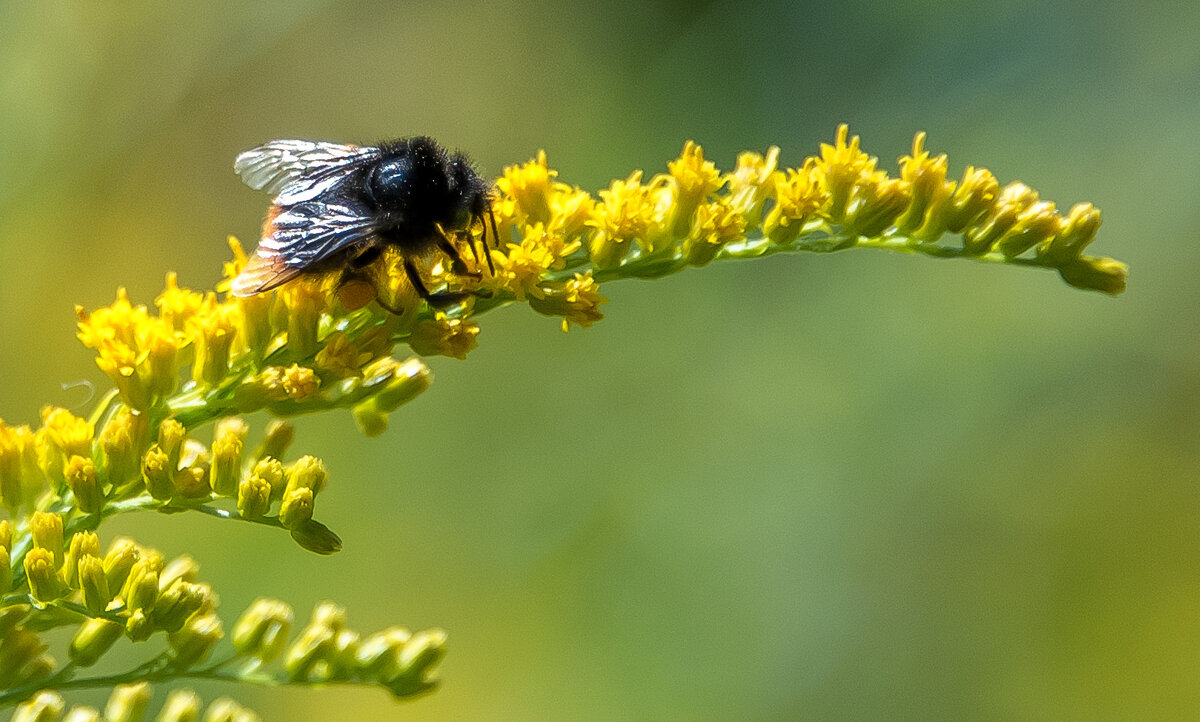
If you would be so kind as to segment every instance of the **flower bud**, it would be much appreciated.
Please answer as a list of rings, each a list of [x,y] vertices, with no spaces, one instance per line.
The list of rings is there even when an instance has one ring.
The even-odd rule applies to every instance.
[[[173,472],[178,468],[180,461],[184,442],[187,438],[186,430],[181,423],[174,419],[167,419],[160,423],[158,431],[158,446],[167,456],[166,468]]]
[[[179,354],[182,344],[186,343],[186,335],[175,330],[173,323],[166,318],[161,317],[155,322],[146,323],[140,330],[139,346],[146,356],[143,365],[147,384],[153,394],[159,397],[164,397],[173,393],[178,384]]]
[[[439,312],[434,319],[421,321],[416,324],[407,341],[413,351],[421,356],[444,355],[462,360],[477,347],[477,337],[481,328],[475,323],[464,319],[450,318]],[[531,297],[542,294],[537,284],[545,268],[539,264],[536,269],[530,268],[531,276],[523,280],[524,285],[518,285],[516,289],[519,300],[524,300],[527,292]],[[547,251],[543,261],[547,264],[552,263],[552,257]]]
[[[260,722],[259,716],[230,698],[223,697],[215,700],[210,704],[205,714],[204,722]]]
[[[1060,231],[1046,243],[1038,247],[1038,257],[1057,266],[1066,264],[1080,255],[1083,249],[1093,241],[1101,223],[1100,211],[1089,203],[1081,203],[1071,207],[1067,217],[1062,221]]]
[[[42,411],[43,427],[37,433],[37,453],[39,465],[46,477],[57,483],[63,483],[63,467],[66,461],[71,455],[90,456],[94,429],[92,424],[63,408],[45,407]]]
[[[104,558],[103,565],[105,575],[107,579],[107,585],[110,590],[118,590],[122,589],[134,564],[140,558],[141,553],[134,541],[124,537],[118,537],[112,542]]]
[[[380,680],[395,696],[407,696],[427,690],[437,684],[436,673],[432,670],[445,653],[446,633],[438,628],[416,633],[402,648],[397,659],[397,674]]]
[[[175,558],[164,567],[159,576],[160,590],[165,589],[172,585],[175,581],[180,580],[188,582],[196,582],[199,568],[194,559],[187,555],[183,555]]]
[[[287,643],[293,621],[293,609],[282,601],[266,598],[259,598],[248,607],[236,624],[232,633],[233,646],[240,654],[253,656],[265,663],[273,661],[283,650]]]
[[[154,605],[153,619],[156,626],[168,632],[174,632],[180,629],[191,615],[201,609],[212,597],[212,591],[208,585],[177,580],[160,595]]]
[[[147,450],[142,460],[142,474],[144,486],[149,494],[157,500],[164,501],[169,500],[175,493],[174,479],[175,470],[171,468],[169,456],[158,444],[154,444]]]
[[[177,631],[168,635],[168,639],[176,666],[183,668],[191,667],[205,659],[223,636],[220,620],[214,613],[192,617]]]
[[[420,359],[413,357],[401,362],[385,357],[389,363],[390,378],[380,391],[376,392],[373,396],[379,409],[384,412],[390,413],[428,389],[433,381],[432,371]],[[381,359],[367,368],[376,367],[385,360]]]
[[[282,401],[288,398],[287,391],[284,386],[284,380],[285,370],[279,366],[266,366],[257,374],[244,380],[234,391],[234,397],[236,408],[243,412],[248,413],[262,408],[272,403]]]
[[[1061,276],[1071,286],[1087,290],[1097,290],[1112,295],[1125,291],[1128,265],[1110,258],[1080,257],[1058,269]]]
[[[47,654],[40,654],[32,659],[21,672],[18,681],[23,684],[31,682],[42,682],[52,674],[58,667],[58,665],[54,658]]]
[[[174,485],[178,496],[190,499],[201,499],[209,497],[212,492],[208,479],[208,469],[206,465],[199,465],[187,467],[178,471],[174,478]]]
[[[292,681],[322,681],[328,678],[328,667],[327,658],[333,648],[336,632],[328,628],[310,625],[303,630],[297,640],[288,648],[283,661],[283,667]]]
[[[1048,241],[1058,233],[1061,227],[1061,219],[1056,210],[1055,203],[1040,201],[1034,203],[1023,210],[1018,217],[1017,223],[1004,234],[995,244],[997,250],[1010,258],[1015,258],[1031,248]]]
[[[10,427],[0,419],[0,503],[11,512],[21,505],[25,497],[24,468],[27,455],[36,456],[34,436],[29,427]],[[36,476],[41,477],[40,470]]]
[[[71,641],[68,652],[73,663],[86,668],[96,663],[124,633],[125,629],[122,624],[103,618],[91,618],[83,622]]]
[[[84,707],[77,706],[71,708],[66,717],[63,718],[63,722],[103,722],[101,717],[99,711],[94,708],[83,706]]]
[[[79,588],[78,566],[79,560],[86,556],[98,557],[100,553],[99,540],[95,532],[83,531],[72,535],[61,571],[67,585],[73,588]]]
[[[11,630],[0,645],[0,690],[12,687],[36,673],[33,668],[46,650],[46,646],[35,633],[23,627],[18,627]]]
[[[35,512],[31,518],[29,524],[34,546],[51,552],[56,563],[61,564],[64,559],[63,519],[56,514],[45,512]]]
[[[394,626],[369,636],[360,644],[356,654],[356,664],[363,675],[372,679],[384,679],[392,677],[399,672],[398,659],[399,652],[412,637],[412,633],[406,628]]]
[[[306,358],[312,356],[319,348],[317,337],[320,314],[325,306],[325,293],[317,283],[300,282],[288,284],[279,291],[279,295],[287,309],[287,347],[294,358]]]
[[[103,495],[97,479],[97,474],[94,464],[90,458],[75,455],[69,458],[64,470],[66,483],[75,498],[76,506],[85,513],[94,513],[100,510],[103,503]]]
[[[28,604],[12,604],[0,608],[0,640],[23,623],[31,610]]]
[[[236,331],[235,318],[238,312],[237,307],[218,304],[213,294],[209,293],[197,314],[188,321],[188,326],[192,332],[194,352],[195,356],[192,367],[193,380],[201,385],[216,385],[225,378],[229,370],[230,350]]]
[[[22,703],[16,707],[11,718],[11,722],[56,722],[62,713],[65,706],[65,701],[59,694],[51,690],[44,690],[39,692],[32,698]]]
[[[166,700],[157,718],[157,722],[199,722],[203,706],[202,701],[196,693],[187,689],[173,690]]]
[[[901,179],[888,178],[881,172],[876,175],[865,176],[857,182],[853,188],[843,221],[846,235],[871,238],[876,237],[889,227],[909,205],[911,200],[911,187]]]
[[[285,492],[298,488],[306,488],[311,490],[314,496],[322,491],[328,476],[321,460],[311,455],[305,455],[288,467],[287,474],[287,486]]]
[[[213,490],[217,495],[229,497],[236,495],[238,481],[241,473],[244,439],[248,429],[244,421],[239,417],[229,417],[222,420],[217,424],[212,445],[212,466],[210,472],[210,483]]]
[[[264,436],[253,457],[257,460],[272,457],[276,459],[282,459],[294,439],[294,428],[292,424],[278,419],[273,419],[267,424]]]
[[[100,613],[106,609],[113,596],[109,587],[102,560],[95,556],[87,555],[81,557],[77,565],[77,575],[79,587],[82,591],[84,605],[93,613]]]
[[[372,397],[352,406],[352,415],[361,432],[368,438],[379,437],[388,427],[388,414],[379,410],[376,400]]]
[[[157,630],[145,609],[136,609],[131,612],[126,620],[125,628],[125,632],[131,641],[138,642],[146,641]]]
[[[108,482],[115,487],[120,487],[136,478],[139,462],[137,451],[143,438],[146,421],[146,415],[127,409],[122,409],[113,415],[102,431],[100,437],[101,447],[103,451]]]
[[[991,212],[963,231],[963,249],[966,254],[981,255],[987,253],[992,247],[1017,221],[1021,209],[1013,205],[1000,204],[993,208]]]
[[[345,608],[333,602],[325,601],[318,604],[313,611],[310,625],[324,627],[339,631],[344,628],[347,620],[347,614]]]
[[[286,477],[283,465],[277,458],[267,457],[256,462],[250,474],[250,478],[257,478],[266,482],[270,488],[270,500],[275,501],[282,498],[286,485]]]
[[[295,364],[284,369],[282,380],[284,390],[288,398],[296,402],[302,402],[317,395],[320,384],[320,380],[313,369]]]
[[[134,564],[121,591],[122,598],[129,609],[152,609],[159,592],[159,574],[163,566],[162,556],[158,552],[146,549]]]
[[[330,666],[332,659],[336,652],[336,639],[345,626],[346,614],[343,608],[331,602],[322,602],[315,607],[310,623],[306,626],[297,639],[288,649],[283,662],[285,669],[292,680],[304,680],[317,681],[329,679],[333,671]]]
[[[357,669],[356,657],[361,641],[360,633],[348,629],[344,629],[337,633],[333,642],[333,650],[330,656],[331,678],[338,679],[349,679]]]
[[[930,224],[942,227],[947,231],[953,233],[961,233],[963,229],[979,220],[991,207],[1000,189],[999,182],[988,169],[969,166],[965,170],[962,179],[949,198],[944,203],[936,204],[930,213]]]
[[[237,505],[239,513],[243,518],[250,519],[262,518],[270,509],[271,499],[271,486],[269,482],[258,476],[252,475],[242,480],[238,486]]]
[[[7,547],[0,546],[0,595],[6,594],[11,591],[13,578],[12,577],[11,559]]]
[[[49,602],[58,598],[68,591],[58,572],[58,566],[52,552],[43,548],[36,547],[28,551],[24,560],[24,567],[32,596],[40,602]]]
[[[141,722],[151,698],[151,689],[149,684],[145,682],[118,686],[112,692],[105,708],[104,715],[105,722]]]
[[[302,487],[289,490],[284,494],[279,513],[279,519],[284,527],[291,528],[303,522],[311,520],[313,513],[314,504],[313,493],[311,489]]]

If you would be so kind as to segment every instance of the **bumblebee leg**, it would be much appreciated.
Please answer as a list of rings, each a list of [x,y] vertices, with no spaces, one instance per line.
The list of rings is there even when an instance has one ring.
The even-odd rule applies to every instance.
[[[474,227],[475,221],[477,217],[473,216],[468,229],[468,234],[471,238],[469,245],[476,267],[478,267],[480,262],[479,253],[473,238],[473,234],[471,234],[470,229]],[[486,252],[486,236],[484,242]],[[485,229],[485,236],[486,234],[486,227]]]
[[[481,274],[477,272],[473,272],[469,271],[464,260],[452,243],[449,238],[440,226],[437,226],[438,234],[436,241],[438,246],[451,260],[451,270],[457,275],[475,278],[481,278]]]
[[[422,300],[427,300],[430,298],[430,293],[422,281],[416,268],[412,261],[406,257],[403,261],[403,267],[408,278],[414,289]]]
[[[437,308],[444,308],[460,302],[470,297],[489,297],[491,292],[483,291],[446,291],[431,293],[423,283],[415,266],[409,259],[405,259],[403,264],[405,272],[418,295],[432,307]]]
[[[392,306],[384,302],[378,293],[377,293],[374,299],[378,305],[394,315],[399,316],[404,315],[404,309]]]
[[[487,210],[487,214],[489,218],[492,232],[493,241],[497,250],[500,250],[500,239],[494,214],[489,204]],[[487,244],[487,236],[485,227],[483,243],[485,254],[489,269],[490,274],[494,276],[495,271],[492,259]]]

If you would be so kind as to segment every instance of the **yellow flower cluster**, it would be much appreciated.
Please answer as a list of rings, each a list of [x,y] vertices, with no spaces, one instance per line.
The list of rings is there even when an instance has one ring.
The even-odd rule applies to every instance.
[[[287,638],[293,619],[291,607],[277,600],[262,598],[253,603],[234,627],[232,642],[239,654],[252,658],[260,665],[268,664],[282,655],[282,665],[288,679],[294,682],[317,683],[336,681],[358,681],[382,685],[398,697],[409,696],[430,690],[438,683],[434,667],[444,654],[446,634],[437,628],[414,633],[403,627],[394,626],[365,637],[346,626],[347,615],[344,609],[330,602],[320,603],[314,610],[310,621],[289,645]]]
[[[211,701],[206,710],[201,698],[190,689],[179,689],[169,694],[155,719],[159,722],[195,722],[200,719],[227,722],[258,722],[261,717],[226,696]],[[102,711],[86,706],[72,706],[67,712],[63,722],[98,722],[105,721],[140,722],[145,719],[152,697],[151,687],[146,681],[115,687]],[[12,718],[13,722],[57,722],[66,708],[66,703],[62,696],[52,690],[44,690],[17,707]]]
[[[0,420],[0,503],[14,515],[48,492],[65,499],[70,514],[89,515],[116,508],[194,509],[215,514],[232,514],[209,504],[224,498],[236,501],[238,519],[282,525],[305,549],[328,554],[341,548],[336,535],[312,519],[315,496],[324,486],[327,475],[320,460],[308,455],[286,465],[281,460],[294,433],[289,423],[271,421],[257,450],[245,449],[248,427],[239,415],[222,418],[215,426],[211,446],[191,437],[184,425],[174,418],[163,419],[151,434],[147,415],[122,407],[108,415],[97,440],[91,423],[60,408],[49,407],[43,411],[43,426],[35,433],[27,427],[10,427]],[[374,394],[369,404],[392,408],[407,399],[394,397],[398,393],[410,394],[421,384],[410,380],[423,372],[410,364],[407,370],[385,372],[384,389]],[[407,374],[408,383],[394,383],[393,375]],[[292,383],[285,372],[278,383],[283,387]]]
[[[842,125],[834,141],[795,168],[779,169],[779,149],[739,155],[735,169],[722,175],[691,140],[678,158],[668,164],[668,172],[645,181],[641,170],[599,192],[599,199],[555,180],[557,173],[547,167],[544,152],[528,164],[507,168],[497,184],[499,197],[495,205],[501,227],[521,239],[494,255],[505,272],[484,285],[543,311],[576,320],[567,309],[538,303],[572,274],[592,274],[592,281],[631,277],[656,277],[723,258],[744,258],[785,251],[833,251],[859,246],[1054,268],[1073,286],[1116,294],[1124,289],[1127,267],[1115,260],[1082,255],[1099,228],[1099,212],[1089,204],[1077,204],[1064,215],[1022,183],[1002,186],[988,170],[969,167],[960,181],[947,180],[947,156],[930,154],[924,147],[925,133],[916,134],[911,154],[901,158],[898,178],[877,169],[877,159],[861,151],[859,138]],[[959,244],[938,245],[947,233],[962,238]],[[586,317],[600,318],[593,305]]]
[[[80,341],[97,351],[97,364],[113,381],[122,404],[144,426],[152,426],[163,418],[174,417],[189,428],[231,413],[247,413],[264,409],[283,416],[340,407],[355,410],[364,404],[384,418],[396,408],[378,402],[377,396],[410,398],[428,386],[431,376],[422,364],[418,373],[412,372],[416,359],[401,363],[390,354],[403,335],[394,316],[344,310],[324,279],[300,280],[267,295],[219,300],[216,293],[201,294],[179,287],[172,273],[156,303],[158,316],[141,305],[133,305],[122,288],[114,304],[91,312],[77,308]],[[477,329],[472,323],[459,320],[439,334],[423,331],[422,352],[464,356]],[[239,243],[231,239],[236,259],[225,267],[227,278],[236,274],[246,260]]]
[[[842,125],[834,141],[793,168],[780,168],[778,148],[740,154],[733,170],[723,174],[691,140],[665,172],[646,179],[640,169],[593,195],[558,180],[543,151],[527,163],[507,167],[497,181],[493,209],[500,237],[489,252],[493,274],[477,256],[485,232],[478,227],[456,239],[463,258],[474,258],[475,273],[454,274],[445,260],[418,258],[433,290],[469,294],[463,302],[435,310],[420,304],[400,264],[404,255],[391,251],[361,277],[342,284],[336,274],[307,276],[251,298],[224,298],[180,288],[173,274],[156,302],[157,316],[131,303],[123,289],[111,306],[89,313],[79,309],[79,338],[98,353],[97,363],[112,379],[126,405],[137,410],[180,405],[179,396],[234,394],[242,412],[266,406],[278,415],[328,407],[328,388],[364,375],[367,365],[391,354],[396,344],[405,341],[419,354],[464,357],[475,346],[479,329],[471,317],[510,302],[528,302],[534,310],[584,327],[602,318],[599,282],[620,278],[653,278],[726,258],[744,258],[789,251],[829,251],[867,247],[1053,268],[1071,285],[1112,293],[1123,291],[1127,268],[1115,260],[1083,255],[1099,228],[1100,213],[1088,203],[1074,206],[1065,215],[1020,182],[1004,186],[986,169],[968,167],[960,180],[949,180],[947,157],[926,151],[924,133],[916,134],[911,153],[900,158],[898,177],[890,177]],[[234,255],[219,290],[246,264],[242,247],[231,238]],[[359,400],[339,386],[340,405],[351,407]],[[961,239],[956,243],[939,243],[947,234]],[[377,294],[383,307],[368,306]]]
[[[139,546],[128,538],[118,538],[102,555],[97,535],[87,530],[66,534],[62,515],[35,511],[27,521],[33,546],[25,553],[22,566],[28,601],[0,606],[3,638],[0,648],[10,653],[0,655],[0,689],[6,689],[49,676],[56,662],[45,654],[46,647],[29,625],[35,610],[52,604],[84,616],[67,650],[74,667],[91,667],[122,636],[142,642],[158,631],[165,633],[173,664],[183,669],[203,660],[222,636],[215,597],[210,586],[196,581],[197,565],[188,557],[179,557],[167,563],[159,552]],[[8,521],[0,522],[0,539],[7,553],[11,537]],[[2,581],[9,591],[14,590],[14,574],[6,564]]]
[[[638,213],[645,213],[643,207],[616,199],[610,206],[599,205],[587,192],[553,180],[558,174],[548,168],[545,152],[539,152],[537,158],[523,165],[507,167],[496,185],[498,195],[493,206],[502,238],[518,238],[503,248],[490,251],[497,273],[481,281],[481,287],[492,295],[492,307],[506,301],[529,302],[531,307],[543,314],[562,317],[564,330],[570,321],[586,327],[602,317],[597,306],[607,301],[599,293],[589,270],[571,271],[568,266],[576,266],[585,259],[584,244],[597,234],[612,233],[619,245],[636,236],[639,219],[622,217],[622,208],[637,206]],[[617,181],[614,186],[619,194],[627,194],[627,185]],[[636,188],[641,173],[634,173],[628,184]],[[597,213],[605,207],[612,208],[608,213]],[[587,287],[587,293],[579,293],[581,287]]]
[[[186,555],[167,562],[162,555],[127,538],[117,538],[103,554],[96,534],[90,531],[66,532],[63,515],[34,511],[27,523],[32,546],[25,554],[22,566],[29,593],[13,596],[13,576],[6,565],[3,580],[5,602],[0,608],[0,700],[35,691],[41,682],[61,672],[38,632],[49,627],[78,625],[67,648],[72,672],[95,665],[122,636],[139,643],[160,632],[165,635],[170,673],[180,677],[205,661],[225,636],[214,593],[209,585],[197,581],[197,564]],[[446,634],[436,629],[413,633],[398,626],[364,637],[347,627],[345,611],[329,602],[318,606],[310,623],[291,640],[293,611],[283,602],[262,597],[247,608],[231,632],[234,657],[244,660],[243,672],[260,670],[282,656],[283,681],[295,683],[353,681],[380,685],[400,697],[424,692],[436,685],[435,667],[444,652]],[[311,463],[288,472],[286,488],[305,490],[321,487],[325,472]],[[8,520],[0,521],[0,549],[6,557],[12,546],[12,531]],[[231,660],[224,660],[199,676],[212,677]],[[59,615],[39,616],[47,608],[60,611]]]

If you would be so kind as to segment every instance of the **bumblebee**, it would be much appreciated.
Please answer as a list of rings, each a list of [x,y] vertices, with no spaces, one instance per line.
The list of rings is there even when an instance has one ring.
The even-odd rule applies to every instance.
[[[452,274],[477,277],[481,274],[469,270],[452,239],[469,232],[486,217],[490,220],[493,239],[499,241],[491,205],[491,187],[462,152],[450,153],[430,137],[411,137],[365,146],[294,140],[275,140],[239,154],[233,167],[249,187],[275,194],[256,250],[231,285],[232,295],[244,297],[270,290],[308,273],[342,272],[338,286],[361,277],[360,272],[390,249],[397,249],[406,275],[418,297],[436,306],[453,303],[472,294],[468,291],[431,293],[419,274],[416,261],[437,250],[448,256]],[[484,225],[483,252],[490,272],[494,273]],[[480,257],[472,239],[470,249],[477,265]],[[376,300],[383,304],[376,287]]]

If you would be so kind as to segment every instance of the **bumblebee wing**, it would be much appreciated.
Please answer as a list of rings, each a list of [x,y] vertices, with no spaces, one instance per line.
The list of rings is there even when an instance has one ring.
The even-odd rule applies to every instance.
[[[234,163],[235,171],[249,187],[281,196],[276,201],[282,206],[310,200],[330,189],[344,178],[348,170],[378,157],[382,152],[376,147],[338,144],[299,140],[275,140],[239,154]]]
[[[247,297],[276,288],[300,275],[301,269],[287,266],[280,256],[266,253],[258,249],[248,260],[246,265],[231,284],[230,291],[234,297]]]
[[[360,208],[352,204],[310,201],[293,206],[280,208],[265,223],[263,238],[246,266],[230,285],[233,296],[246,297],[275,288],[347,249],[367,242],[377,229],[371,217]]]

